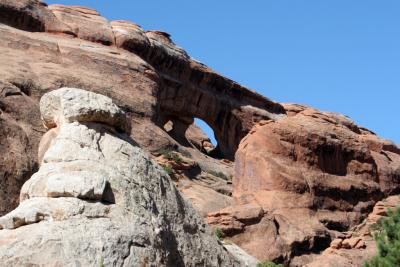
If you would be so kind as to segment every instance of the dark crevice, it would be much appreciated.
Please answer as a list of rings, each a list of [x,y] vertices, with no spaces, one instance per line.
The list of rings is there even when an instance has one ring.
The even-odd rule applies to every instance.
[[[274,218],[273,221],[274,225],[276,229],[276,233],[278,237],[280,234],[279,230],[280,232],[280,226],[277,220]]]
[[[164,265],[170,267],[174,266],[178,267],[185,266],[182,255],[181,255],[178,242],[173,231],[169,228],[171,224],[169,220],[165,217],[166,228],[162,229],[159,235],[160,239],[158,240],[158,244],[154,244],[162,251],[166,252],[159,256],[162,256],[165,260]]]
[[[344,222],[335,221],[326,219],[322,220],[320,220],[321,223],[325,225],[324,226],[330,230],[338,231],[339,232],[343,232],[348,230],[349,228],[349,224]]]
[[[115,197],[110,184],[111,183],[107,182],[105,188],[102,198],[103,201],[111,204],[115,204]]]
[[[36,18],[27,14],[28,11],[23,12],[25,11],[16,10],[11,7],[6,7],[2,6],[1,8],[0,6],[0,23],[2,23],[22,30],[34,32],[44,32],[45,28],[45,26],[43,22]]]
[[[314,253],[318,253],[324,250],[330,246],[331,241],[331,237],[327,234],[327,235],[320,236],[316,236],[312,239],[310,239],[304,240],[300,242],[298,241],[291,243],[292,258],[297,256],[306,255]]]
[[[37,88],[33,82],[34,81],[28,80],[24,80],[20,81],[14,81],[10,83],[12,84],[20,89],[22,93],[23,93],[28,96],[31,96],[32,92],[32,91],[36,91]]]
[[[261,220],[263,218],[263,214],[260,214],[259,216],[248,218],[244,219],[246,218],[237,219],[238,221],[243,223],[247,226],[254,225],[254,224],[258,224]],[[274,220],[275,227],[277,228],[277,231],[279,231],[279,224]]]
[[[352,186],[347,190],[341,190],[338,188],[332,188],[314,187],[313,192],[316,200],[313,204],[313,209],[317,210],[321,208],[325,208],[323,202],[325,198],[329,198],[335,202],[344,201],[354,206],[361,202],[367,202],[372,200],[376,202],[380,200],[385,196],[377,187],[374,191],[365,191],[365,188],[357,188]]]

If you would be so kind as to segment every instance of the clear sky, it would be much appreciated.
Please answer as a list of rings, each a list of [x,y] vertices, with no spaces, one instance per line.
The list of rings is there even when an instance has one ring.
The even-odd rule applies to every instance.
[[[132,21],[142,26],[145,30],[156,29],[170,33],[175,43],[184,48],[194,58],[208,65],[218,72],[276,101],[300,103],[312,106],[322,110],[340,112],[351,118],[357,123],[400,145],[400,0],[253,0],[249,1],[219,0],[186,1],[182,0],[156,1],[100,0],[50,0],[48,4],[56,3],[87,6],[96,9],[109,20],[123,19]]]

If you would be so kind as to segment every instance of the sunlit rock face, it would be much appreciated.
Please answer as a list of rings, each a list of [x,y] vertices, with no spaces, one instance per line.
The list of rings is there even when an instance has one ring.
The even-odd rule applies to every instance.
[[[40,150],[43,154],[40,169],[24,185],[21,190],[20,205],[10,213],[0,218],[0,237],[2,241],[0,245],[0,262],[6,266],[44,265],[65,266],[75,265],[84,266],[183,266],[240,266],[226,250],[224,250],[193,209],[181,196],[164,171],[152,161],[146,153],[134,145],[125,131],[129,128],[124,112],[115,105],[110,98],[80,89],[64,88],[43,95],[40,106],[43,123],[51,129],[43,137]]]
[[[234,205],[209,215],[208,219],[209,223],[219,226],[231,237],[233,241],[253,255],[260,259],[272,260],[300,266],[312,260],[312,256],[329,247],[331,241],[362,222],[372,210],[375,203],[383,198],[400,192],[400,149],[391,142],[381,139],[371,132],[356,125],[348,118],[339,114],[319,111],[305,106],[285,104],[288,117],[276,122],[266,121],[260,123],[242,140],[236,155],[233,189]]]
[[[300,266],[310,263],[320,266],[314,259],[336,239],[349,240],[347,231],[366,217],[376,201],[399,192],[399,148],[356,125],[343,115],[322,112],[303,106],[276,103],[215,72],[205,65],[193,59],[181,48],[175,45],[170,34],[160,31],[147,31],[128,21],[109,21],[93,9],[75,6],[47,5],[37,0],[0,0],[0,216],[11,212],[1,219],[1,240],[8,248],[1,257],[13,265],[21,254],[25,260],[29,252],[22,245],[23,236],[34,234],[27,244],[47,252],[56,264],[78,258],[85,265],[115,262],[119,265],[121,255],[131,265],[133,255],[144,252],[145,262],[184,263],[214,264],[218,259],[209,256],[206,238],[201,237],[204,226],[192,226],[188,221],[198,225],[198,219],[186,204],[180,204],[179,195],[164,175],[138,147],[147,151],[170,172],[172,180],[183,195],[210,224],[223,230],[229,239],[259,258]],[[355,264],[372,253],[366,241],[367,248],[354,253],[337,253],[342,259],[329,257],[331,262]],[[213,129],[218,145],[213,148],[208,137],[193,125],[194,118],[201,119]],[[53,236],[54,247],[48,247],[37,241],[40,236]],[[80,88],[103,95],[94,97],[89,92],[67,89],[55,91],[61,87]],[[30,261],[44,262],[33,249]],[[73,253],[62,258],[57,253],[66,248]],[[178,232],[199,236],[186,241]],[[186,253],[195,244],[204,249]],[[159,177],[148,186],[144,183],[151,177]],[[170,218],[159,210],[173,210]],[[79,234],[86,240],[79,244],[75,237]],[[158,227],[168,220],[173,227]],[[77,93],[83,101],[71,101]],[[147,253],[147,248],[155,248],[156,254]],[[84,249],[88,249],[87,256],[79,256]],[[86,231],[97,227],[99,232]],[[232,244],[231,251],[240,250]],[[109,251],[101,256],[97,251]],[[71,153],[67,146],[80,154]],[[222,251],[221,262],[226,262]],[[131,163],[129,159],[145,164]]]
[[[186,135],[195,118],[201,118],[212,127],[218,140],[217,155],[232,160],[242,137],[246,135],[257,120],[274,120],[284,116],[285,112],[282,106],[218,74],[203,64],[194,60],[181,48],[175,45],[168,34],[160,31],[146,31],[136,24],[125,21],[109,21],[94,10],[77,6],[47,5],[37,0],[26,0],[20,1],[0,0],[0,140],[2,140],[0,148],[0,177],[0,216],[18,206],[19,191],[22,185],[38,168],[37,148],[43,131],[40,119],[39,106],[39,98],[47,92],[63,87],[81,88],[108,96],[124,110],[132,127],[128,133],[137,144],[148,151],[154,152],[166,147],[181,147],[189,144]],[[167,133],[162,127],[169,121],[174,121],[173,132]]]

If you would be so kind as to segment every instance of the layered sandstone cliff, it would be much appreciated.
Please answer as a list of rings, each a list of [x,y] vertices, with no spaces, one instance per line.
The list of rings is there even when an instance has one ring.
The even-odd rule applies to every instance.
[[[1,0],[0,5],[0,49],[1,53],[0,82],[0,136],[3,141],[1,145],[0,171],[3,178],[0,182],[0,213],[3,214],[16,206],[19,188],[37,169],[37,147],[40,137],[44,132],[41,126],[38,104],[40,98],[44,93],[64,86],[82,88],[109,96],[125,111],[132,126],[130,135],[141,147],[154,152],[166,147],[174,149],[193,146],[186,133],[195,118],[203,119],[214,129],[219,146],[214,153],[232,160],[240,141],[257,121],[264,119],[276,119],[284,115],[285,111],[282,106],[267,99],[214,72],[204,65],[190,58],[183,49],[176,47],[167,34],[155,31],[146,32],[137,25],[124,21],[109,22],[95,11],[86,8],[58,6],[48,6],[36,0],[10,1]],[[199,174],[207,177],[207,170],[220,163],[210,159]],[[195,186],[222,198],[227,195],[216,193],[204,184]],[[163,127],[167,123],[172,124],[172,131],[166,132]],[[228,167],[221,170],[229,176]],[[220,183],[226,182],[214,177]],[[199,171],[194,170],[195,177]]]
[[[110,244],[123,249],[114,256],[103,260],[119,262],[126,254],[135,263],[137,253],[127,253],[126,240],[149,229],[135,231],[131,228],[122,233],[109,214],[109,207],[118,207],[117,217],[130,218],[134,214],[118,214],[122,210],[130,210],[136,200],[134,194],[159,205],[173,224],[184,224],[172,230],[166,246],[142,240],[148,247],[157,246],[160,257],[150,252],[144,253],[164,265],[175,261],[200,263],[206,256],[212,265],[218,260],[230,265],[231,259],[223,250],[220,258],[207,254],[209,248],[221,249],[201,233],[194,240],[201,248],[192,253],[185,250],[195,244],[184,239],[197,231],[185,227],[187,216],[197,216],[190,210],[189,215],[175,204],[179,194],[171,183],[170,178],[181,193],[211,225],[222,229],[230,240],[260,260],[272,260],[294,266],[309,264],[321,266],[329,253],[327,264],[335,261],[344,266],[356,265],[375,252],[372,240],[365,240],[366,246],[355,253],[348,251],[328,251],[336,239],[347,240],[364,223],[377,202],[400,191],[400,148],[357,125],[348,118],[338,114],[318,111],[309,107],[276,103],[220,75],[201,63],[194,60],[181,48],[174,44],[170,35],[159,31],[146,31],[136,24],[125,21],[108,21],[95,10],[78,6],[47,5],[37,0],[0,0],[0,215],[9,214],[2,218],[1,227],[18,229],[0,231],[5,238],[16,232],[16,246],[9,252],[0,251],[2,259],[10,258],[10,263],[18,263],[18,254],[23,248],[23,241],[29,229],[37,229],[29,242],[41,235],[45,225],[52,227],[51,235],[59,235],[56,224],[66,231],[73,231],[71,227],[99,227],[99,235],[115,229],[117,239],[106,236],[99,242],[111,238]],[[54,176],[45,155],[51,151],[60,136],[78,129],[88,135],[118,142],[142,155],[136,145],[151,153],[154,160],[170,173],[169,178],[146,156],[114,160],[117,166],[108,166],[115,171],[120,160],[133,166],[145,161],[152,171],[138,174],[143,179],[153,176],[168,185],[167,203],[160,203],[156,191],[137,192],[136,188],[109,182],[117,192],[130,192],[120,198],[124,204],[103,199],[107,175],[98,175],[100,180],[93,179],[82,172],[79,181]],[[40,115],[39,102],[42,96],[61,87],[80,88],[109,97],[118,109],[98,113],[89,112],[83,107],[76,115],[61,115],[57,93],[45,95],[48,100]],[[103,157],[99,144],[83,141],[83,147],[76,147],[89,160]],[[216,148],[194,123],[194,118],[201,118],[213,128],[218,144]],[[170,246],[176,238],[185,245],[183,251]],[[142,210],[149,220],[155,216],[149,205]],[[100,246],[95,245],[90,252],[97,256]],[[87,170],[96,173],[104,168],[100,166]],[[46,133],[40,117],[51,131]],[[39,262],[43,259],[33,257],[25,259]],[[53,224],[48,218],[62,218]],[[87,149],[94,149],[94,154],[85,154]],[[63,125],[72,129],[59,132]],[[96,238],[88,233],[87,242]],[[99,259],[92,259],[89,265],[98,263]],[[85,257],[75,251],[74,257]],[[60,256],[57,261],[69,260]],[[111,181],[119,180],[112,174]],[[111,220],[103,225],[103,219]],[[104,205],[107,200],[113,205]],[[56,248],[50,252],[57,254]]]
[[[284,105],[289,116],[276,122],[260,122],[242,141],[236,154],[235,171],[233,182],[233,205],[217,212],[209,214],[208,221],[224,230],[227,235],[231,236],[231,240],[259,259],[267,259],[299,266],[309,263],[320,252],[327,248],[334,239],[363,222],[378,200],[393,194],[400,194],[400,150],[391,142],[379,138],[371,132],[356,125],[348,118],[339,114],[324,112],[298,105]]]

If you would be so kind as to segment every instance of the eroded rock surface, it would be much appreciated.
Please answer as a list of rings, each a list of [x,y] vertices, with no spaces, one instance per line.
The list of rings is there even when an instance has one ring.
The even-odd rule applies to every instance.
[[[400,196],[391,196],[376,203],[372,211],[364,221],[339,238],[336,239],[331,242],[330,247],[325,250],[318,256],[313,259],[310,263],[305,266],[310,267],[319,267],[342,266],[363,266],[364,262],[377,255],[377,250],[376,243],[373,237],[374,235],[374,229],[378,220],[386,216],[388,209],[397,209],[400,205]]]
[[[21,203],[15,210],[0,218],[0,262],[6,266],[50,265],[59,266],[79,265],[84,266],[188,266],[241,266],[220,244],[193,209],[182,197],[164,171],[156,164],[139,148],[133,145],[131,139],[123,132],[119,132],[121,124],[126,125],[127,121],[123,122],[124,114],[109,98],[79,89],[63,88],[44,95],[41,102],[41,113],[46,125],[57,129],[57,134],[49,141],[50,145],[45,149],[41,168],[24,185],[21,191]]]
[[[40,116],[37,102],[12,83],[4,82],[0,82],[0,180],[0,216],[16,207],[18,203],[19,192],[23,184],[38,168],[37,154],[38,152],[37,148],[41,135],[45,132],[40,122]]]
[[[20,0],[16,1],[12,0],[0,0],[0,23],[8,24],[19,29],[35,32],[40,32],[45,31],[59,33],[65,33],[72,34],[71,29],[66,25],[59,21],[52,12],[48,9],[46,4],[40,1],[36,0]]]
[[[181,214],[181,204],[158,203],[159,198],[147,198],[147,193],[143,193],[144,208],[139,208],[139,216],[123,211],[127,205],[140,202],[136,195],[122,194],[126,188],[159,194],[165,191],[142,186],[148,175],[158,177],[160,170],[136,147],[116,152],[107,150],[103,144],[121,145],[133,143],[152,153],[158,162],[171,167],[171,177],[182,193],[210,223],[223,229],[230,239],[259,259],[271,259],[296,266],[309,263],[336,240],[336,245],[356,246],[363,243],[344,233],[364,219],[377,201],[386,196],[399,193],[399,148],[356,125],[344,116],[319,111],[298,105],[280,105],[216,73],[205,65],[194,60],[181,48],[176,45],[169,34],[161,31],[146,31],[136,24],[125,21],[109,21],[90,8],[56,5],[49,6],[37,0],[0,1],[0,216],[10,212],[2,221],[1,244],[17,244],[1,256],[15,263],[20,254],[28,253],[22,244],[24,237],[34,233],[28,244],[53,255],[66,248],[71,251],[88,249],[87,254],[70,254],[68,259],[54,257],[54,266],[66,259],[71,265],[74,258],[84,257],[83,264],[99,265],[105,258],[117,265],[124,261],[114,260],[113,255],[125,255],[128,263],[134,262],[132,255],[139,251],[146,255],[149,247],[165,248],[165,240],[174,245],[167,250],[176,251],[174,231],[198,233],[186,221],[192,212]],[[40,119],[39,102],[41,96],[61,87],[77,87],[109,97],[103,104],[116,103],[120,108],[99,113],[88,92],[81,95],[88,103],[76,114],[64,111],[63,96],[57,95],[46,103],[56,103],[56,107],[46,104],[45,125],[50,129],[46,134]],[[106,155],[120,155],[117,161],[129,162],[128,157],[153,167],[126,170],[126,165],[115,167],[125,173],[109,173],[103,165]],[[206,136],[193,125],[194,118],[202,118],[214,131],[218,146],[214,149]],[[163,230],[160,241],[155,233],[161,221],[153,217],[162,216],[183,227]],[[370,252],[367,240],[363,240],[367,248],[351,255],[352,248],[342,251],[350,261],[338,261],[338,263],[356,262]],[[159,261],[185,261],[187,255],[160,253]],[[53,236],[54,247],[35,243],[35,237]],[[157,152],[166,148],[174,151],[181,159],[166,159]],[[133,172],[137,183],[124,179],[116,181],[115,176]],[[63,150],[64,144],[83,152],[79,158]],[[133,225],[138,225],[137,233],[149,231],[149,235],[136,235],[138,242],[132,243]],[[97,242],[76,242],[74,235],[79,234]],[[175,206],[180,212],[163,216],[158,209],[174,210]],[[190,255],[200,262],[207,255],[193,251]],[[45,261],[37,254],[30,254],[35,262]],[[21,202],[18,208],[21,186],[36,172],[22,189]],[[111,251],[109,255],[99,255],[100,250]],[[189,241],[188,247],[198,241],[196,237]],[[237,160],[232,162],[240,143]],[[114,195],[108,194],[110,186],[114,188]],[[153,211],[143,217],[145,208]],[[62,115],[53,116],[56,111],[63,111]],[[153,262],[151,252],[147,262]],[[120,222],[110,218],[122,217]],[[102,241],[110,239],[110,246]],[[173,187],[168,181],[166,188]],[[91,228],[98,232],[87,232]]]
[[[206,66],[190,58],[185,51],[174,44],[171,37],[167,33],[159,31],[146,31],[136,24],[125,21],[109,21],[92,9],[77,6],[47,5],[37,0],[26,0],[20,1],[0,0],[0,89],[2,93],[0,97],[0,151],[4,152],[0,158],[0,214],[10,211],[18,204],[19,187],[36,171],[41,159],[37,157],[37,149],[40,137],[43,133],[39,116],[39,99],[43,94],[61,87],[72,87],[81,88],[108,96],[124,110],[132,127],[128,133],[139,146],[151,152],[155,152],[162,148],[171,147],[177,150],[202,146],[206,150],[212,149],[209,143],[196,144],[196,137],[185,134],[191,130],[194,118],[201,118],[214,129],[219,145],[217,149],[219,156],[232,160],[241,138],[245,136],[256,122],[262,120],[274,120],[286,115],[282,106],[216,73]],[[170,121],[175,122],[170,133],[164,130],[163,126]],[[207,200],[203,196],[200,201]],[[214,196],[219,193],[214,190]]]
[[[242,141],[236,156],[233,190],[234,205],[209,215],[208,221],[224,230],[236,244],[261,260],[271,260],[288,263],[292,261],[292,265],[300,266],[311,260],[310,253],[317,253],[328,247],[332,241],[346,231],[362,222],[377,202],[387,195],[400,193],[400,150],[392,143],[381,139],[369,131],[358,127],[350,119],[338,114],[318,111],[314,109],[296,105],[286,105],[289,117],[275,122],[260,122]]]

